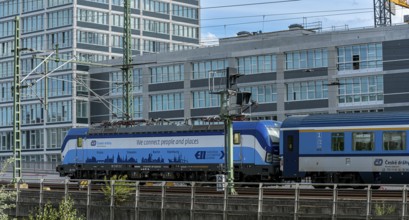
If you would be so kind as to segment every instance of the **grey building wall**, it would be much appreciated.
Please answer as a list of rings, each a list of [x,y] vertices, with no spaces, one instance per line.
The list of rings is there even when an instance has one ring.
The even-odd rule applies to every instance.
[[[409,25],[395,27],[384,27],[380,28],[317,33],[305,30],[291,30],[278,32],[257,34],[245,37],[237,37],[221,39],[218,47],[203,48],[186,51],[140,56],[135,63],[145,69],[144,74],[144,83],[148,83],[150,75],[148,68],[152,66],[160,66],[183,62],[185,66],[184,81],[179,83],[154,84],[144,87],[144,112],[149,110],[149,94],[180,89],[184,90],[184,118],[210,116],[220,114],[220,108],[216,107],[199,109],[192,109],[192,91],[199,90],[205,90],[209,88],[209,79],[192,79],[192,63],[217,59],[228,59],[229,66],[237,68],[237,57],[276,54],[276,71],[273,72],[241,76],[238,80],[238,87],[270,84],[275,86],[277,90],[277,101],[273,103],[259,104],[254,108],[245,112],[248,116],[276,118],[282,120],[289,115],[307,114],[335,113],[353,110],[379,110],[388,111],[406,109],[409,104],[409,90],[405,86],[405,82],[409,82],[408,75],[409,66],[404,62],[395,59],[408,59],[409,55],[404,48],[409,48]],[[384,101],[380,103],[359,105],[342,105],[338,103],[339,80],[343,78],[354,77],[372,76],[373,75],[382,75],[384,80]],[[341,74],[337,68],[338,58],[337,47],[341,46],[363,44],[382,43],[384,64],[383,68],[369,71],[365,70]],[[306,50],[326,47],[328,54],[328,67],[302,69],[291,71],[286,71],[286,53],[291,51]],[[287,83],[313,81],[320,80],[327,82],[328,98],[300,101],[287,101]],[[182,114],[173,112],[163,113],[148,113],[147,117],[156,116],[182,119]],[[225,85],[225,78],[215,78],[215,84]],[[102,69],[96,68],[89,71],[92,75]]]

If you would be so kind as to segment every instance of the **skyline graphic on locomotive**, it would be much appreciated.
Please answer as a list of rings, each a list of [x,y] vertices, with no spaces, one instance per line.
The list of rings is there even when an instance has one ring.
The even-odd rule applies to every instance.
[[[282,122],[280,133],[280,156],[283,160],[282,164],[283,178],[299,180],[306,177],[310,177],[313,183],[349,183],[394,184],[407,184],[409,180],[409,157],[408,147],[409,113],[403,112],[380,112],[378,113],[340,114],[331,114],[300,116],[290,116]]]
[[[178,180],[211,181],[215,179],[215,174],[225,173],[224,125],[149,125],[124,128],[96,128],[73,128],[68,131],[61,148],[62,163],[56,168],[61,176],[68,176],[72,179],[100,179],[114,175],[127,175],[129,179],[154,180]],[[235,174],[236,181],[271,181],[279,177],[279,131],[281,123],[274,121],[241,121],[233,123],[234,158]]]

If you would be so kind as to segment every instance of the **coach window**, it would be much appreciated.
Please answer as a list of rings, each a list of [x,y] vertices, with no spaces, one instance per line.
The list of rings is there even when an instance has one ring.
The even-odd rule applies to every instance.
[[[332,133],[331,136],[331,141],[332,151],[344,151],[344,133]]]
[[[391,131],[389,132],[384,132],[383,135],[383,150],[389,151],[392,150],[406,150],[406,132],[404,131]]]
[[[374,133],[372,132],[354,132],[352,133],[353,149],[355,151],[370,151],[374,150]]]
[[[239,145],[241,142],[241,134],[239,133],[234,133],[233,138],[233,142],[235,145]]]
[[[291,136],[287,136],[287,145],[288,151],[292,152],[293,150],[293,144],[294,140],[293,142],[293,136],[289,135]]]

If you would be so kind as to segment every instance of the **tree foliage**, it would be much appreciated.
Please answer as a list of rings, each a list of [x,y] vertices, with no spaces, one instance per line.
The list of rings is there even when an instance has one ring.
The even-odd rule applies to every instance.
[[[53,206],[52,204],[48,203],[42,208],[37,210],[37,212],[33,215],[29,215],[29,220],[81,220],[86,219],[78,213],[74,206],[74,202],[69,196],[66,200],[62,200],[58,207],[58,208]]]
[[[16,191],[12,190],[8,190],[6,185],[2,185],[1,187],[0,185],[0,220],[7,220],[11,218],[5,213],[6,211],[15,207],[16,195]],[[0,176],[5,173],[8,167],[14,160],[13,158],[9,158],[9,159],[4,162],[3,161],[2,167],[0,171]]]

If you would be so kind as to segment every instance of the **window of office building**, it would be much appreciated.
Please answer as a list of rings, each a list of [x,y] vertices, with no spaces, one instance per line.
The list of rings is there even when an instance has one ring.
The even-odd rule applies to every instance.
[[[172,7],[172,15],[175,16],[187,18],[192,19],[198,19],[198,9],[196,8],[189,7],[176,4],[173,4]]]
[[[274,55],[261,55],[257,56],[253,56],[243,57],[238,58],[238,72],[241,74],[247,74],[245,75],[253,74],[271,72],[275,72],[276,70],[276,56]]]
[[[13,50],[14,50],[14,41],[3,41],[5,42],[0,42],[0,57],[11,56],[15,53],[10,52]]]
[[[339,80],[340,83],[339,88],[339,106],[345,106],[357,104],[360,105],[365,104],[370,104],[383,103],[384,98],[383,85],[383,76],[380,75],[376,76],[368,76],[362,77],[344,78]]]
[[[133,8],[138,9],[139,7],[139,0],[130,0],[130,7]],[[114,5],[123,7],[124,3],[124,1],[122,0],[112,0],[112,5]]]
[[[169,51],[170,44],[166,42],[154,41],[148,40],[144,40],[143,47],[143,51],[148,52],[154,53],[159,52],[165,52]]]
[[[52,76],[49,78],[48,83],[48,93],[49,97],[67,96],[72,94],[72,78],[71,74],[65,74],[67,75]]]
[[[71,70],[72,68],[72,63],[70,62],[66,63],[61,61],[60,62],[50,61],[48,63],[48,71],[56,71]],[[58,56],[61,59],[65,60],[69,60],[73,58],[72,56],[72,52],[65,52],[63,53],[59,53]],[[51,57],[55,59],[57,58],[57,55],[52,55]]]
[[[32,170],[33,166],[38,166],[38,163],[35,162],[44,162],[44,158],[42,157],[45,155],[22,155],[22,161],[26,163],[23,163],[23,166],[29,166],[26,168],[31,168]],[[36,167],[36,169],[40,169],[40,167]],[[29,162],[34,162],[32,163],[27,163]],[[26,165],[27,164],[29,165]]]
[[[23,5],[23,12],[27,12],[39,10],[44,8],[43,4],[43,0],[28,0],[26,1],[22,1]]]
[[[48,111],[48,122],[54,123],[55,122],[68,122],[72,121],[72,102],[70,101],[52,101],[54,102],[49,102]]]
[[[21,146],[23,150],[29,150],[44,149],[44,140],[43,129],[38,129],[40,130],[26,130],[22,131],[21,140]]]
[[[138,93],[142,92],[142,81],[143,83],[142,69],[139,69],[135,68],[131,71],[133,71],[133,80],[132,85],[133,83],[133,91],[134,93]]]
[[[45,93],[44,92],[44,80],[42,80],[37,82],[38,78],[33,78],[35,79],[26,79],[24,83],[23,82],[23,87],[21,91],[21,99],[24,100],[32,99],[37,100],[43,98]],[[25,86],[28,85],[30,86]]]
[[[122,95],[123,93],[123,87],[124,83],[123,78],[123,73],[122,71],[118,71],[116,72],[112,72],[109,74],[109,78],[110,82],[109,87],[110,91],[110,95]],[[134,68],[133,71],[133,75],[132,73],[133,79],[132,83],[133,85],[133,93],[138,93],[142,92],[142,70],[140,69]]]
[[[123,93],[123,73],[122,71],[119,71],[115,72],[111,72],[109,75],[110,90],[110,94],[108,95],[119,95]]]
[[[86,22],[91,23],[106,25],[108,25],[108,13],[104,12],[96,11],[85,9],[78,9],[77,20],[78,21]]]
[[[124,16],[119,14],[113,14],[111,15],[112,19],[112,26],[121,27],[123,27],[124,21]],[[131,17],[130,19],[131,23],[131,29],[139,30],[139,18],[135,17]]]
[[[99,33],[95,32],[91,32],[83,31],[79,30],[78,32],[77,30],[77,37],[78,43],[81,43],[95,45],[107,46],[108,42],[108,34]]]
[[[9,0],[7,1],[0,1],[0,18],[9,16],[18,14],[20,9],[20,0]]]
[[[12,131],[3,131],[1,132],[0,133],[0,139],[1,137],[0,146],[0,150],[3,151],[8,151],[12,150],[13,142],[12,136],[13,137]]]
[[[62,145],[64,138],[70,128],[66,127],[68,128],[47,128],[47,149],[60,149]]]
[[[58,48],[62,48],[71,47],[72,45],[73,35],[72,30],[66,30],[68,31],[63,31],[47,34],[47,41],[48,43],[47,48],[51,50],[55,49],[55,48],[58,43]],[[80,40],[80,38],[76,38],[79,40]]]
[[[89,62],[93,63],[108,60],[109,58],[109,56],[107,55],[98,54],[90,53],[82,53],[78,52],[77,55],[77,59],[84,62]]]
[[[155,33],[168,34],[169,34],[169,23],[165,22],[160,22],[160,21],[144,19],[143,22],[143,30],[146,31]]]
[[[21,59],[20,65],[21,63],[21,71],[23,76],[25,76],[31,72],[32,72],[32,70],[40,64],[42,60],[40,59],[34,59],[33,57],[29,57],[27,58]],[[40,65],[34,72],[34,73],[39,74],[43,72],[44,72],[44,70],[43,65]]]
[[[0,100],[1,102],[12,101],[13,97],[12,96],[11,90],[13,83],[12,81],[7,81],[9,82],[0,82]]]
[[[251,99],[258,102],[259,103],[273,103],[277,101],[277,93],[276,86],[271,84],[269,85],[260,85],[248,87],[240,87],[242,91],[252,92],[251,93]]]
[[[0,62],[0,78],[4,78],[14,76],[14,61],[12,60],[8,60],[10,61],[6,61]]]
[[[76,90],[77,96],[79,96],[88,97],[89,89],[88,90],[89,86],[88,80],[89,76],[85,74],[77,73],[76,80],[75,79],[76,86]]]
[[[44,116],[43,107],[41,103],[36,103],[38,104],[25,104],[21,106],[21,117],[22,125],[40,124],[43,123],[44,119]]]
[[[179,81],[183,81],[184,79],[184,67],[183,63],[178,65],[173,65],[167,66],[155,67],[151,68],[151,83],[153,84],[158,83],[162,83]]]
[[[150,97],[151,103],[151,112],[165,111],[178,110],[183,110],[184,108],[184,97],[183,93],[168,93],[166,94],[151,95]]]
[[[123,48],[123,37],[120,35],[111,35],[111,46],[117,48]],[[140,39],[132,37],[131,42],[131,48],[134,50],[139,50],[140,48]]]
[[[194,27],[183,25],[173,24],[173,35],[183,37],[189,38],[198,39],[198,27]]]
[[[10,20],[8,21],[0,22],[0,35],[1,39],[3,37],[14,36],[15,29],[14,28],[14,20]]]
[[[319,48],[321,49],[314,49],[298,51],[291,52],[287,52],[286,55],[286,70],[293,70],[302,69],[313,68],[328,67],[328,56],[327,49],[323,48]]]
[[[165,14],[169,14],[169,3],[164,2],[160,1],[148,0],[144,0],[144,10],[153,12]]]
[[[0,107],[0,126],[3,127],[8,126],[12,126],[13,111],[13,107],[11,106],[6,106],[4,107]]]
[[[227,59],[223,59],[219,60],[212,60],[200,62],[194,62],[193,65],[193,79],[207,79],[209,76],[210,71],[212,75],[214,77],[225,77],[226,75],[225,71],[228,66],[228,62]]]
[[[193,108],[203,108],[216,107],[220,107],[220,95],[218,94],[213,94],[208,91],[210,90],[206,90],[204,91],[194,91],[192,92],[193,104]]]
[[[328,98],[328,86],[326,81],[308,81],[304,82],[301,82],[287,83],[286,88],[287,86],[287,101],[294,101],[311,100],[324,99]]]
[[[99,3],[105,4],[109,4],[109,1],[107,0],[85,0],[87,1]]]
[[[47,162],[54,164],[51,166],[55,167],[57,165],[54,163],[58,163],[61,162],[61,154],[49,154],[45,155],[47,159]]]
[[[117,119],[121,119],[123,116],[123,110],[122,112],[123,106],[123,99],[121,98],[110,99],[110,113],[111,111],[110,118],[112,120]],[[133,101],[133,119],[139,119],[143,117],[143,97],[141,96],[134,96]]]
[[[88,117],[88,105],[89,105],[88,101],[82,100],[77,100],[76,105],[77,120],[78,119],[87,119]]]
[[[357,70],[366,69],[382,68],[383,67],[382,43],[369,43],[371,44],[352,45],[340,47],[337,48],[338,52],[338,70],[341,71]]]
[[[72,3],[72,0],[48,0],[48,7],[52,7],[60,5],[64,5],[67,4]]]
[[[44,46],[43,45],[44,39],[43,35],[39,35],[37,36],[29,37],[25,37],[21,39],[21,43],[23,48],[27,48],[32,49],[37,51],[41,51],[44,50]]]
[[[171,51],[176,51],[189,50],[197,48],[197,46],[191,46],[183,44],[180,44],[175,43],[171,44]]]
[[[63,10],[55,11],[47,13],[48,23],[48,28],[52,28],[61,27],[69,25],[72,25],[73,15],[72,9],[65,9]]]

